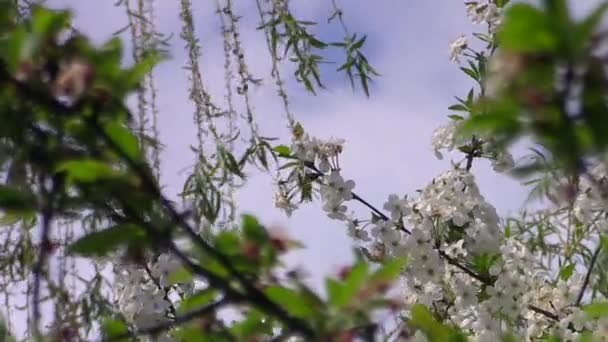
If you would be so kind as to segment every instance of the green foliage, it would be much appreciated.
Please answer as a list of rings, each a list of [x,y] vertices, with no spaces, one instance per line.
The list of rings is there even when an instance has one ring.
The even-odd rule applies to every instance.
[[[564,280],[562,281],[567,281],[573,274],[575,267],[575,265],[576,264],[572,263],[561,268],[559,274],[560,279]]]
[[[597,302],[591,304],[585,305],[582,309],[588,316],[588,317],[592,319],[596,319],[606,317],[608,317],[608,303],[606,302]]]
[[[68,250],[72,253],[78,254],[84,256],[105,256],[109,253],[115,250],[120,246],[132,244],[145,244],[145,231],[139,226],[132,224],[121,224],[99,231],[88,234],[78,240],[71,245]]]
[[[443,324],[439,322],[434,318],[432,313],[423,305],[415,304],[411,310],[411,318],[408,322],[409,325],[424,332],[429,342],[456,341],[462,342],[467,341],[466,336],[455,328]]]
[[[340,309],[356,300],[355,297],[365,284],[368,279],[369,267],[367,263],[360,261],[352,268],[342,283],[333,279],[326,279],[326,287],[329,298],[329,303],[336,308]]]
[[[273,148],[273,151],[277,153],[278,156],[282,157],[287,158],[291,156],[291,152],[289,147],[284,145],[280,145]]]
[[[470,109],[471,114],[462,129],[469,134],[473,133],[495,139],[503,146],[512,142],[522,136],[531,136],[553,156],[556,163],[570,172],[580,172],[583,167],[582,159],[604,152],[608,146],[606,122],[605,118],[606,106],[603,95],[606,78],[602,64],[593,55],[593,46],[590,42],[596,33],[599,21],[606,9],[606,5],[602,4],[579,22],[571,20],[565,1],[545,1],[542,9],[526,4],[515,4],[507,8],[503,24],[498,33],[498,43],[500,49],[491,62],[499,66],[487,77],[487,82],[495,82],[496,93],[479,99],[474,106],[452,107],[456,110]],[[580,96],[571,94],[575,81],[575,68],[580,65],[587,65],[583,75]],[[580,109],[575,109],[567,104],[575,99],[581,103]],[[478,76],[472,68],[464,71],[474,78]]]
[[[102,180],[113,179],[118,176],[117,172],[105,163],[92,159],[85,159],[83,160],[73,160],[62,163],[56,167],[56,171],[60,173],[65,172],[67,176],[66,177],[68,182],[81,183],[91,183],[98,182]]]
[[[105,337],[114,341],[128,341],[127,338],[118,339],[114,336],[120,336],[128,332],[128,328],[126,324],[122,321],[113,319],[107,319],[103,322],[102,329],[103,333]]]
[[[346,61],[336,69],[340,72],[345,72],[353,88],[355,88],[355,77],[365,93],[369,97],[369,83],[374,76],[379,76],[378,72],[370,65],[367,58],[362,52],[367,36],[359,37],[355,34],[345,36],[343,41],[333,42],[325,42],[310,32],[317,23],[315,22],[297,19],[289,8],[287,2],[281,1],[273,2],[272,17],[257,28],[265,30],[269,38],[271,54],[275,59],[286,58],[297,65],[294,75],[298,81],[302,83],[309,92],[316,94],[316,88],[323,88],[324,86],[321,80],[321,64],[326,63],[322,53],[330,47],[336,47],[344,50]],[[283,47],[283,57],[278,53],[281,43]]]
[[[558,44],[557,38],[551,28],[551,20],[549,16],[541,10],[531,5],[525,4],[515,4],[510,6],[505,15],[504,23],[498,36],[500,46],[505,49],[517,52],[528,53],[551,52],[555,50]]]
[[[36,201],[34,197],[30,194],[21,190],[14,188],[6,186],[0,186],[0,209],[7,210],[13,212],[22,212],[31,210],[36,208]]]
[[[270,299],[278,303],[294,316],[306,319],[311,319],[319,316],[319,311],[320,301],[316,298],[310,295],[310,293],[305,291],[299,291],[280,286],[271,286],[265,289],[265,292]]]

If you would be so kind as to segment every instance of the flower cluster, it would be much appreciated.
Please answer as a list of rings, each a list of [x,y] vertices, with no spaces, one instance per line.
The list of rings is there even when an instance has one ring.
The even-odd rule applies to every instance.
[[[480,193],[472,174],[465,170],[450,170],[436,177],[433,182],[423,189],[417,199],[411,202],[412,214],[406,218],[408,224],[415,227],[427,227],[436,242],[455,243],[463,239],[467,249],[480,253],[497,251],[501,235],[498,225],[498,218],[495,208],[486,201]]]
[[[435,154],[438,159],[442,159],[443,157],[441,150],[444,150],[448,152],[452,151],[459,142],[457,139],[458,135],[457,135],[460,125],[458,121],[450,120],[449,123],[436,129],[432,134],[431,145],[433,150]]]
[[[344,140],[340,139],[332,139],[325,141],[320,140],[316,138],[311,138],[307,133],[302,133],[300,134],[294,134],[294,137],[292,141],[292,149],[294,156],[303,161],[307,162],[314,163],[321,172],[327,172],[331,170],[339,169],[338,155],[342,152]]]
[[[468,42],[466,37],[464,35],[460,35],[457,39],[450,44],[450,59],[452,62],[459,63],[460,61],[460,57],[464,51],[467,47]]]
[[[467,15],[472,22],[476,24],[487,24],[489,32],[493,33],[496,32],[502,21],[502,13],[501,9],[497,7],[493,0],[483,0],[481,1],[466,1],[465,3]]]
[[[598,222],[599,217],[608,207],[606,200],[608,191],[608,171],[604,163],[599,162],[590,167],[587,175],[580,178],[578,184],[579,192],[573,203],[573,210],[576,217],[579,221],[590,226]]]
[[[136,329],[144,329],[169,322],[174,303],[170,295],[173,291],[181,296],[185,294],[190,294],[193,289],[193,283],[174,285],[169,282],[169,276],[179,268],[181,264],[176,258],[168,254],[161,254],[149,268],[136,264],[122,261],[114,264],[114,296],[117,307],[128,323]],[[168,334],[162,334],[154,341],[172,341]]]
[[[310,136],[300,128],[295,130],[290,150],[292,154],[301,164],[297,163],[285,181],[276,179],[277,189],[274,196],[275,206],[284,211],[289,215],[297,208],[297,204],[293,202],[294,193],[298,191],[310,193],[307,195],[303,195],[301,199],[306,200],[312,193],[312,184],[316,179],[321,185],[318,190],[323,202],[323,208],[331,219],[347,220],[346,207],[342,203],[353,198],[354,180],[344,180],[340,173],[339,156],[343,149],[344,140],[340,139],[321,140]]]
[[[136,265],[115,266],[115,279],[114,288],[116,301],[120,311],[128,322],[138,329],[143,329],[161,323],[168,321],[167,313],[169,308],[170,303],[164,299],[164,294],[163,290],[158,288],[154,283],[150,281],[144,271]]]

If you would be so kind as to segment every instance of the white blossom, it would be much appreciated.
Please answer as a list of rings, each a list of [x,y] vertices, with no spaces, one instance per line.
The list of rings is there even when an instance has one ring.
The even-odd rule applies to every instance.
[[[461,35],[455,40],[450,44],[450,50],[449,48],[450,55],[450,59],[452,62],[459,63],[460,61],[459,59],[462,54],[466,48],[467,46],[467,38],[463,35]]]
[[[451,120],[447,125],[437,128],[433,133],[431,141],[431,145],[433,150],[435,154],[438,159],[442,159],[443,157],[440,150],[450,151],[454,148],[457,142],[457,134],[460,124],[456,121]]]
[[[480,1],[469,1],[465,2],[466,9],[467,15],[472,22],[476,24],[488,24],[488,30],[492,33],[496,32],[502,21],[502,15],[501,10],[495,5],[493,1],[489,0],[484,0]]]

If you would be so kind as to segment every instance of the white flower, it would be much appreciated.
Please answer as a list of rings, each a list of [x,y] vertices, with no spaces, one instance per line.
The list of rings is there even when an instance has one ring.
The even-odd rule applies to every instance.
[[[390,222],[384,221],[378,221],[372,229],[371,234],[372,236],[386,244],[390,244],[399,240],[400,240],[401,236],[397,230]]]
[[[323,206],[323,210],[327,212],[328,217],[333,219],[340,220],[344,220],[346,219],[346,215],[347,207],[343,205],[332,203],[334,202],[328,202]]]
[[[388,200],[384,204],[383,208],[389,212],[392,220],[395,221],[399,220],[403,215],[409,212],[409,208],[407,206],[407,202],[406,198],[399,198],[399,196],[395,194],[390,194]]]
[[[316,154],[316,143],[310,139],[308,135],[306,133],[302,136],[294,139],[292,143],[291,149],[296,157],[301,160],[305,161],[314,162]]]
[[[492,161],[492,164],[494,171],[499,172],[504,172],[509,170],[513,167],[515,163],[512,155],[507,151],[498,151],[495,157]]]
[[[369,241],[370,239],[368,232],[363,228],[359,228],[358,225],[358,221],[353,219],[348,219],[347,233],[351,238],[362,241]]]
[[[457,296],[456,300],[459,306],[466,307],[478,304],[477,303],[477,290],[475,286],[470,286],[472,285],[470,281],[465,281],[461,279],[457,279],[454,283],[454,290]]]
[[[289,216],[299,207],[293,203],[289,200],[288,195],[282,189],[278,189],[274,194],[273,196],[274,202],[275,207],[284,211]]]
[[[447,125],[437,128],[433,133],[431,140],[431,145],[434,151],[437,158],[442,159],[443,157],[440,151],[441,150],[451,151],[456,145],[457,131],[459,128],[459,123],[455,121],[451,120]]]
[[[168,278],[171,273],[176,271],[181,265],[180,261],[176,258],[171,255],[164,253],[158,257],[156,262],[151,268],[152,276],[156,278],[162,288],[169,286],[168,282]]]
[[[467,39],[464,35],[460,35],[459,37],[450,44],[450,60],[453,62],[458,63],[460,62],[459,58],[467,46]]]
[[[484,23],[488,25],[489,32],[494,34],[502,21],[502,14],[500,9],[491,1],[469,1],[465,3],[467,15],[472,22],[476,24],[480,24]]]
[[[333,196],[337,197],[340,201],[344,200],[348,200],[352,199],[352,190],[356,183],[352,180],[344,181],[344,180],[338,171],[334,171],[329,175],[325,177],[325,186],[321,189],[327,194],[331,197]]]

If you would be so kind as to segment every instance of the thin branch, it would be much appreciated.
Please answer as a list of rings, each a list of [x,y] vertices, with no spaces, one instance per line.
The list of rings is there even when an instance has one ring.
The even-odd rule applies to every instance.
[[[583,286],[581,288],[579,293],[575,304],[576,306],[580,306],[581,303],[585,292],[590,282],[591,274],[599,256],[600,252],[602,248],[601,243],[600,243],[596,249],[591,259],[590,264],[585,277],[584,280]]]
[[[34,278],[33,281],[33,293],[32,297],[33,313],[33,318],[34,336],[40,336],[40,321],[41,317],[40,306],[40,293],[41,281],[44,265],[46,262],[48,247],[50,241],[49,237],[52,217],[52,211],[48,210],[44,210],[42,216],[41,239],[37,260],[32,270]]]
[[[225,297],[215,302],[177,317],[172,321],[159,324],[148,328],[142,329],[132,332],[127,332],[120,335],[111,336],[105,340],[107,342],[121,340],[129,337],[133,337],[145,335],[156,335],[162,332],[186,323],[203,316],[215,313],[218,309],[229,302]]]
[[[33,312],[33,321],[34,335],[39,338],[40,334],[40,322],[41,318],[40,299],[41,284],[44,266],[47,260],[48,254],[51,248],[50,235],[52,221],[54,213],[54,208],[53,201],[59,185],[57,179],[53,179],[51,189],[47,190],[45,187],[45,179],[41,178],[41,190],[43,194],[45,202],[42,209],[42,216],[40,245],[36,262],[32,270],[34,279],[33,280],[32,298]]]

